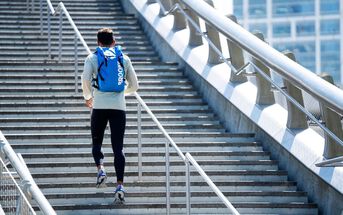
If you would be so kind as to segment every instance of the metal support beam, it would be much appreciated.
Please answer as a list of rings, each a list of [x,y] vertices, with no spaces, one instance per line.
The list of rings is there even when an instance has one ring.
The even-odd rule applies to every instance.
[[[288,118],[287,121],[287,128],[292,129],[304,129],[308,128],[307,119],[306,120],[306,115],[293,104],[288,100],[287,101]],[[301,90],[293,84],[288,80],[287,79],[283,79],[286,90],[289,95],[293,98],[303,107],[304,107],[303,99]],[[296,61],[295,58],[294,54],[291,52],[287,51],[283,53],[289,58],[294,61]]]
[[[228,49],[229,51],[231,64],[238,70],[238,69],[243,67],[245,65],[244,61],[243,50],[235,43],[228,39],[227,38]],[[235,73],[235,71],[231,70],[230,81],[230,82],[237,83],[242,83],[247,81],[247,77],[243,75],[245,71],[243,69],[239,74]],[[234,22],[237,23],[237,20],[235,16],[233,15],[226,16]]]
[[[188,24],[190,32],[189,42],[189,46],[196,47],[194,46],[199,46],[203,44],[203,42],[201,34],[198,33],[196,29],[191,23],[190,25],[190,21],[187,19]],[[200,26],[199,19],[199,17],[191,10],[187,9],[186,12],[188,15],[193,21],[197,26]]]
[[[271,90],[271,83],[269,82],[264,78],[257,72],[256,73],[256,79],[257,93],[256,104],[263,105],[271,105],[275,103],[275,100],[273,92]],[[253,57],[252,62],[262,71],[269,77],[271,77],[270,70],[270,69],[257,59]],[[261,32],[257,32],[253,34],[261,40],[264,41],[264,37],[262,33]]]
[[[323,104],[321,103],[320,102],[320,107],[325,125],[329,130],[333,132],[336,136],[342,140],[343,140],[343,133],[341,119],[342,116],[337,113]],[[325,140],[325,145],[324,152],[323,156],[326,158],[332,158],[340,156],[343,156],[343,147],[342,147],[328,135],[326,133],[324,134]],[[325,80],[332,84],[334,83],[333,80],[332,76],[328,74],[322,74],[321,77]]]
[[[177,31],[187,28],[187,24],[185,18],[182,13],[181,14],[179,10],[174,10],[172,14],[174,15],[173,31]],[[180,2],[178,1],[180,0],[171,0],[172,4],[172,5],[179,4],[181,6]]]
[[[206,22],[206,26],[207,36],[212,42],[219,51],[222,52],[220,41],[219,32],[211,25]],[[212,47],[209,47],[209,51],[208,62],[210,64],[217,64],[222,63],[220,57]],[[206,3],[213,7],[214,7],[213,1],[211,0],[205,0]]]

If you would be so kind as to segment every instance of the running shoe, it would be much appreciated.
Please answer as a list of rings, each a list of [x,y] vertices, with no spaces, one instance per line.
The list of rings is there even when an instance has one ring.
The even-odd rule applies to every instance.
[[[114,202],[117,203],[124,203],[125,201],[124,196],[125,198],[125,191],[123,185],[118,185],[115,191],[115,198]]]
[[[105,183],[107,178],[105,170],[102,168],[98,171],[97,175],[97,179],[96,186],[97,188],[106,187],[106,184]]]

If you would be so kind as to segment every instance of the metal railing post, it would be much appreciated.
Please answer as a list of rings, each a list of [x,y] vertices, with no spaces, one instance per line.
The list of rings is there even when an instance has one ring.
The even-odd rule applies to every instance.
[[[35,4],[34,6],[35,0],[31,0],[31,12],[34,12],[35,8]]]
[[[255,70],[256,74],[256,79],[257,93],[256,104],[263,105],[271,105],[275,103],[275,100],[273,92],[271,90],[271,83],[269,82],[264,78]],[[270,77],[271,77],[270,73],[270,69],[257,59],[253,57],[252,58],[252,62],[263,72]],[[262,33],[260,32],[255,32],[254,35],[263,41],[264,41],[264,37]]]
[[[188,159],[186,156],[185,165],[186,169],[185,171],[186,175],[185,173],[186,179],[186,207],[187,215],[190,215],[191,213],[191,199],[190,182],[190,164]]]
[[[138,103],[137,108],[137,126],[138,144],[138,181],[142,181],[142,142],[141,125],[141,121],[142,123],[141,116],[141,105],[142,104]]]
[[[243,51],[241,47],[237,46],[237,44],[228,39],[227,40],[228,48],[230,56],[230,60],[233,67],[237,69],[237,70],[241,68],[245,65],[244,60]],[[242,83],[247,81],[247,77],[243,75],[243,72],[239,73],[240,74],[235,74],[235,71],[231,70],[230,81],[230,82],[235,83]],[[227,15],[228,18],[234,22],[237,23],[237,18],[233,15]]]
[[[23,180],[21,183],[21,188],[23,192],[23,194],[20,194],[18,198],[17,207],[19,209],[16,214],[20,215],[25,214],[30,214],[29,208],[28,205],[29,204],[31,205],[32,196],[29,191],[31,184],[29,180]],[[26,197],[27,203],[25,200]]]
[[[62,54],[62,32],[63,16],[63,11],[60,11],[59,18],[59,46],[58,48],[59,52],[58,57],[59,55],[58,60],[60,62],[61,62]]]
[[[43,33],[43,0],[40,0],[39,4],[40,6],[39,5],[40,9],[39,7],[40,19],[40,32],[42,37]]]
[[[51,22],[50,24],[51,20],[51,15],[49,9],[49,7],[47,7],[47,14],[48,30],[48,58],[51,59]]]
[[[306,115],[293,104],[288,100],[287,101],[287,107],[288,113],[287,124],[287,128],[292,129],[304,129],[308,128],[307,119],[306,120]],[[289,95],[293,98],[303,107],[304,107],[303,99],[301,90],[297,87],[293,85],[289,80],[283,79]],[[295,61],[295,57],[294,54],[288,51],[285,51],[284,54],[289,58]]]
[[[169,144],[168,140],[166,140],[165,147],[165,159],[166,181],[166,214],[169,215],[170,213],[170,172],[169,151]]]
[[[327,128],[331,131],[339,138],[343,141],[343,133],[341,121],[341,116],[337,113],[323,104],[324,103],[320,103],[320,108],[322,113],[323,121],[324,121]],[[329,159],[340,156],[343,156],[343,148],[334,140],[326,133],[324,134],[325,140],[325,144],[323,156]],[[325,80],[332,84],[334,84],[332,76],[331,76],[327,74],[322,74],[321,77]]]
[[[78,48],[77,50],[78,39],[77,34],[75,34],[74,41],[74,58],[75,56],[74,64],[75,70],[74,74],[75,86],[75,93],[78,93]]]
[[[203,44],[203,42],[201,34],[198,33],[196,29],[191,23],[190,25],[188,18],[187,20],[190,32],[189,41],[189,46],[199,46]],[[199,20],[199,16],[197,16],[195,12],[189,9],[187,9],[186,12],[188,15],[193,21],[197,26],[200,26]]]
[[[172,5],[170,1],[171,0],[159,0],[160,2],[160,9],[159,16],[162,16],[160,17],[164,16],[164,12],[167,11],[169,11],[171,9]]]
[[[207,36],[212,42],[219,51],[221,53],[222,51],[220,41],[219,32],[209,24],[207,22],[205,23],[207,34]],[[221,61],[220,57],[212,47],[209,47],[209,51],[208,62],[210,64],[217,64],[221,63]],[[214,7],[213,1],[211,0],[205,0],[206,3],[213,7]]]
[[[174,16],[173,31],[178,31],[186,28],[187,26],[187,24],[185,18],[180,12],[179,10],[174,10],[172,14],[174,15]],[[180,7],[182,6],[179,0],[170,0],[172,1],[172,5],[175,5],[177,3]]]

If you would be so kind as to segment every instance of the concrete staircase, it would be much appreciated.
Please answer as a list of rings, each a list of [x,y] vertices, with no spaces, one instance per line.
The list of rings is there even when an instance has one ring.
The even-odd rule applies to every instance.
[[[53,51],[51,60],[47,60],[47,34],[40,35],[39,9],[37,0],[35,13],[26,12],[26,0],[2,0],[0,4],[0,118],[0,128],[15,150],[22,154],[35,180],[58,214],[165,214],[165,194],[164,145],[166,141],[147,114],[143,111],[143,180],[138,182],[137,161],[137,102],[133,96],[127,96],[127,127],[125,143],[125,150],[127,161],[125,178],[127,192],[126,205],[112,205],[115,174],[108,133],[104,142],[105,161],[109,178],[108,188],[100,189],[95,188],[96,171],[91,153],[89,118],[91,113],[84,105],[81,92],[74,94],[73,31],[65,18],[63,30],[63,54],[61,63],[57,63],[58,17],[52,18],[52,35]],[[115,0],[63,0],[65,5],[92,51],[96,44],[96,32],[99,28],[108,26],[114,29],[117,41],[133,61],[141,86],[139,93],[173,138],[183,152],[190,152],[220,189],[242,214],[318,214],[317,205],[309,202],[306,193],[298,190],[296,182],[288,180],[287,172],[278,168],[278,162],[270,158],[270,153],[263,150],[260,142],[256,141],[253,134],[240,134],[227,132],[211,109],[193,87],[176,64],[161,61],[134,17],[123,12],[119,2]],[[192,207],[192,214],[227,214],[228,211],[193,168],[191,173]],[[184,165],[172,149],[171,158],[171,213],[183,215],[186,211]],[[86,54],[83,47],[79,44],[79,80]],[[58,0],[52,0],[53,5],[57,6]]]

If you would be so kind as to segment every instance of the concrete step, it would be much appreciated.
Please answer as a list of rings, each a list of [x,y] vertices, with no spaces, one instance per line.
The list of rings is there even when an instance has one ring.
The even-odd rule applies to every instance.
[[[36,132],[42,134],[49,134],[58,133],[62,132],[67,134],[69,133],[90,131],[90,125],[85,125],[38,125],[40,126],[35,125],[29,126],[31,125],[24,125],[2,126],[0,127],[2,131],[5,135],[12,134],[28,133],[32,133]],[[183,132],[196,133],[203,132],[207,133],[214,132],[225,132],[221,125],[192,125],[176,124],[171,125],[163,125],[164,129],[168,132]],[[153,132],[157,130],[157,126],[153,124],[149,125],[141,125],[142,133]],[[137,125],[131,124],[126,124],[126,133],[133,132],[137,132]]]
[[[116,16],[98,16],[94,17],[80,16],[74,16],[72,17],[74,22],[77,23],[82,22],[80,21],[86,22],[91,21],[89,22],[96,21],[102,21],[105,23],[110,20],[117,21],[128,21],[137,20],[134,16],[133,14],[116,14]],[[18,21],[18,22],[23,20],[36,21],[40,20],[40,14],[37,10],[33,12],[33,13],[25,11],[19,11],[20,13],[16,15],[12,13],[10,14],[3,14],[1,11],[0,18],[2,20],[11,20]],[[47,24],[47,20],[46,11],[43,11],[43,25],[46,29]],[[55,23],[59,22],[59,18],[57,17],[52,17],[51,19],[51,23]],[[65,15],[64,18],[65,20]]]
[[[39,123],[43,124],[48,123],[46,124],[57,123],[69,123],[73,122],[86,123],[90,122],[90,115],[89,114],[85,115],[81,115],[76,117],[71,116],[67,116],[62,118],[49,116],[43,117],[18,117],[16,116],[3,118],[0,124],[9,125],[19,123],[35,123],[33,124]],[[194,120],[204,124],[208,123],[217,124],[219,123],[213,115],[209,114],[209,115],[191,115],[169,116],[164,116],[160,115],[158,118],[161,123],[170,122],[170,123],[185,122],[191,122]],[[143,113],[141,117],[142,123],[148,122],[152,122],[151,117]],[[126,122],[137,122],[137,117],[133,116],[127,115]]]
[[[232,202],[270,202],[274,203],[297,202],[306,202],[307,200],[306,193],[302,192],[253,192],[228,192],[222,193]],[[103,203],[109,200],[114,198],[114,193],[112,192],[95,193],[89,192],[83,193],[70,193],[66,195],[57,194],[50,194],[46,196],[48,200],[54,204],[58,204],[65,203],[65,198],[72,199],[79,204],[85,203],[92,204],[98,204]],[[165,192],[134,192],[133,189],[130,193],[129,189],[125,197],[127,202],[134,203],[154,203],[158,202],[163,203],[165,200]],[[191,202],[203,202],[205,198],[207,201],[212,203],[215,202],[219,202],[218,198],[214,192],[192,192]],[[184,192],[171,192],[171,202],[178,203],[184,203],[186,197]]]
[[[230,181],[226,180],[221,182],[215,180],[215,184],[220,187],[223,192],[242,191],[244,192],[249,191],[278,192],[283,191],[287,192],[296,191],[296,182],[290,181]],[[108,188],[97,189],[95,186],[95,176],[92,181],[86,182],[77,182],[77,187],[76,184],[71,182],[65,183],[67,182],[40,183],[38,184],[41,189],[47,194],[54,193],[73,193],[82,191],[83,192],[102,192],[106,191],[112,192],[115,185],[111,180],[107,180],[106,184]],[[131,190],[138,192],[150,192],[154,191],[156,192],[165,191],[165,180],[157,181],[151,181],[147,180],[139,181],[135,180],[138,178],[127,177],[126,182],[126,189]],[[203,191],[211,190],[203,180],[195,182],[193,179],[191,182],[192,192]],[[181,191],[184,192],[185,182],[184,178],[179,178],[179,180],[171,182],[171,187],[173,192]]]
[[[136,25],[137,27],[138,21],[132,17],[130,17],[120,20],[122,19],[116,19],[112,17],[108,17],[106,21],[106,19],[102,20],[97,19],[93,20],[87,20],[87,22],[86,22],[82,20],[74,20],[75,25],[79,27],[82,26],[88,25],[93,26],[107,26],[111,25],[115,26],[118,25]],[[35,27],[40,26],[40,20],[38,19],[26,19],[5,19],[5,17],[2,17],[0,13],[0,18],[4,18],[0,20],[0,25],[5,26],[35,26]],[[58,26],[59,24],[59,19],[54,19],[52,20],[51,21],[51,25],[54,26]],[[0,11],[3,10],[3,7],[9,7],[7,6],[1,6],[0,4]],[[43,29],[47,29],[47,27],[44,23],[43,28]],[[46,13],[44,13],[44,21],[46,18]],[[67,23],[66,23],[63,23],[63,26],[67,26]],[[64,22],[66,22],[66,19],[64,15],[63,20],[64,18]]]
[[[244,161],[248,162],[257,161],[265,161],[270,160],[270,153],[262,151],[262,149],[257,147],[247,147],[242,146],[238,147],[230,146],[224,147],[206,146],[210,150],[207,152],[202,152],[200,147],[191,146],[192,148],[183,146],[179,146],[181,150],[186,150],[190,152],[195,159],[199,162],[216,159],[223,161]],[[87,144],[83,144],[89,147],[86,149],[74,149],[58,147],[54,149],[47,148],[27,149],[20,149],[16,148],[18,153],[21,153],[27,163],[50,163],[54,162],[59,163],[64,163],[68,158],[68,162],[77,163],[91,163],[94,168],[93,158],[91,152],[91,143]],[[142,162],[160,161],[161,162],[165,161],[165,152],[163,152],[163,147],[158,150],[151,147],[148,147],[143,144],[142,153]],[[126,146],[129,144],[125,143],[125,155],[127,162],[138,162],[137,144],[135,148]],[[113,161],[113,154],[110,150],[106,150],[105,154],[106,158],[106,166],[112,167],[107,161]],[[170,161],[180,162],[180,159],[176,152],[172,149],[170,151]],[[69,150],[69,153],[64,156],[61,153]],[[32,156],[28,154],[32,152]],[[54,152],[56,155],[52,155]],[[82,155],[79,157],[76,155]]]
[[[53,100],[60,100],[64,101],[75,100],[83,100],[82,94],[69,93],[53,94],[53,95],[49,93],[49,94],[42,92],[41,94],[37,95],[19,95],[17,94],[9,96],[10,95],[0,95],[1,102],[2,101],[9,100],[11,99],[25,101],[31,101],[37,99],[41,101],[42,100],[46,101]],[[186,99],[189,100],[202,100],[200,96],[190,95],[176,95],[172,96],[160,95],[155,95],[149,94],[151,95],[145,94],[147,95],[140,95],[144,101],[151,102],[155,101],[156,102],[165,102],[182,101]],[[126,98],[128,102],[132,101],[136,101],[135,97],[131,95],[127,95]]]
[[[86,138],[90,136],[90,131],[88,132],[79,132],[75,133],[71,132],[47,133],[39,134],[41,133],[26,133],[8,134],[4,133],[5,137],[9,140],[18,139],[16,140],[23,139],[27,139],[25,140],[34,139],[69,139],[82,138]],[[224,134],[221,132],[212,131],[214,132],[189,132],[183,131],[185,132],[170,132],[169,135],[173,138],[204,138],[208,137],[226,140],[226,139],[237,136],[243,135],[246,137],[252,136],[255,134],[230,134],[228,133]],[[159,131],[155,131],[157,132],[142,133],[142,138],[158,138],[165,137]],[[126,137],[131,138],[137,138],[137,133],[135,132],[126,133]],[[105,138],[109,138],[109,134],[105,132]]]
[[[0,43],[0,47],[6,52],[19,51],[35,51],[46,52],[47,48],[48,47],[42,47],[42,43],[40,46],[38,44],[34,46],[30,45],[23,47],[18,45],[16,46],[1,45]],[[136,53],[145,53],[150,54],[148,53],[156,52],[152,49],[153,48],[146,45],[143,46],[138,44],[136,45],[132,45],[122,46],[122,49],[125,54]],[[64,55],[66,51],[67,52],[74,52],[75,50],[74,45],[68,43],[66,44],[63,43],[62,46],[62,55]],[[59,51],[59,44],[57,43],[53,43],[51,47],[52,52]],[[84,51],[84,47],[79,46],[81,47],[78,47],[78,51]],[[90,49],[93,50],[97,47],[91,45]]]
[[[206,173],[210,178],[215,178],[220,181],[245,181],[249,180],[256,181],[278,181],[287,180],[287,172],[278,170],[277,171],[271,170],[262,171],[246,170],[207,170]],[[49,172],[32,173],[33,177],[38,184],[43,181],[49,183],[53,183],[57,180],[59,181],[70,182],[75,183],[76,177],[78,182],[89,182],[93,181],[93,187],[95,180],[96,176],[96,172],[95,170],[87,172],[80,171],[74,172],[53,172],[52,170]],[[153,171],[142,171],[143,178],[149,181],[160,181],[165,179],[165,174],[166,174],[164,170],[160,171],[157,170]],[[170,181],[177,181],[180,177],[184,178],[185,176],[184,167],[182,171],[170,171]],[[137,168],[126,171],[125,169],[125,178],[137,179],[138,175]],[[201,181],[202,179],[198,172],[191,172],[191,176],[194,181]],[[111,180],[115,181],[116,173],[108,170],[107,169],[107,174],[110,179]]]
[[[92,214],[96,213],[113,214],[152,214],[150,213],[159,214],[165,214],[165,203],[159,204],[145,204],[141,205],[131,204],[127,203],[119,206],[114,204],[110,202],[109,204],[94,205],[94,207],[90,207],[90,205],[74,205],[62,206],[58,205],[54,206],[57,210],[61,210],[61,214]],[[254,203],[248,204],[242,203],[233,204],[234,208],[235,207],[244,214],[282,214],[317,214],[318,212],[316,206],[316,204],[306,203],[301,204],[297,203],[280,204],[276,203]],[[228,214],[228,210],[223,203],[208,203],[204,204],[200,203],[193,203],[192,206],[192,213],[201,215],[206,214]],[[178,204],[171,204],[171,214],[186,214],[185,204],[183,203]],[[82,211],[86,210],[86,212]]]
[[[221,171],[234,170],[238,171],[242,170],[249,171],[278,171],[277,161],[269,160],[246,160],[242,161],[228,160],[217,160],[213,159],[211,160],[203,160],[198,162],[202,167],[205,172],[210,171]],[[31,173],[48,172],[66,172],[71,173],[80,171],[81,172],[94,172],[94,162],[91,160],[87,161],[81,162],[56,162],[52,161],[42,162],[27,162],[27,164],[30,169]],[[163,171],[165,168],[165,162],[162,157],[160,158],[152,159],[148,161],[142,161],[143,171],[154,171],[158,170]],[[184,162],[179,159],[178,161],[176,160],[170,162],[170,171],[184,171]],[[137,160],[133,161],[127,160],[125,169],[128,171],[132,171],[137,170],[138,165]],[[112,160],[112,162],[106,162],[106,166],[113,168],[114,164]]]

